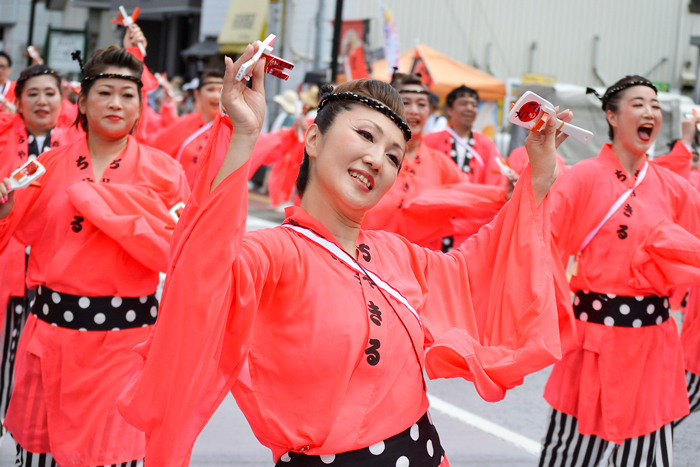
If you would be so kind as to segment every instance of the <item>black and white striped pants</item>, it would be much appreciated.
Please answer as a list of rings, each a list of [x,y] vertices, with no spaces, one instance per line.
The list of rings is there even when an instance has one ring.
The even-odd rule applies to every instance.
[[[28,297],[11,297],[5,312],[5,318],[0,335],[1,356],[0,359],[0,420],[4,421],[10,398],[13,384],[14,374],[14,366],[17,346],[23,329],[27,319],[29,306]],[[4,435],[5,431],[4,427],[0,423],[0,436]]]
[[[594,467],[599,464],[610,442],[594,435],[583,435],[578,432],[576,418],[551,408],[549,426],[546,434],[540,459],[539,467]],[[626,440],[620,445],[615,444],[606,464],[610,467],[672,467],[672,453],[673,431],[672,423],[668,423],[652,433],[636,438]]]
[[[690,413],[699,412],[700,410],[700,375],[697,375],[686,370],[687,387],[690,405]],[[673,424],[674,428],[680,424],[687,416],[677,420]]]
[[[17,443],[17,452],[15,464],[15,467],[58,467],[53,457],[50,453],[40,454],[27,452]],[[144,467],[144,459],[136,460],[108,466],[98,466],[101,467]]]

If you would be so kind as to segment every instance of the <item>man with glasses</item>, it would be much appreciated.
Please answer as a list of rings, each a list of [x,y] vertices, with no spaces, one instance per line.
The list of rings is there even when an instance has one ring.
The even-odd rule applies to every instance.
[[[4,102],[13,103],[15,99],[15,82],[11,81],[8,79],[11,72],[12,65],[12,61],[9,55],[5,51],[0,51],[0,94],[4,98],[0,98],[0,112],[11,112],[8,106],[4,105]]]

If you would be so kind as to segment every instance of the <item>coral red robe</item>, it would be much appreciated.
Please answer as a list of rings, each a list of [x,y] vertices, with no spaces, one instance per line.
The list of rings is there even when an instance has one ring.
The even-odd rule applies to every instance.
[[[141,144],[130,136],[126,148],[106,169],[100,181],[95,182],[86,139],[42,154],[38,159],[48,171],[38,179],[42,188],[29,188],[15,192],[15,204],[10,216],[0,221],[0,249],[5,247],[12,237],[32,248],[27,274],[28,287],[44,286],[60,292],[87,297],[102,296],[138,297],[154,294],[159,281],[159,271],[166,270],[169,253],[169,242],[174,224],[167,211],[177,203],[189,199],[189,190],[182,170],[169,156]],[[14,387],[5,423],[15,440],[29,452],[42,453],[51,452],[61,467],[107,465],[138,459],[144,456],[145,436],[125,422],[116,410],[116,399],[140,362],[131,349],[148,337],[151,328],[85,332],[53,326],[30,315],[18,345]]]
[[[366,213],[362,225],[364,230],[382,230],[399,234],[414,243],[436,250],[442,249],[442,237],[458,235],[464,239],[492,220],[505,202],[505,192],[502,188],[474,184],[467,181],[467,176],[451,161],[435,150],[427,147],[422,140],[414,160],[404,159],[401,170],[392,188],[380,201],[377,205]]]
[[[28,133],[23,120],[20,115],[0,114],[0,179],[9,177],[12,172],[28,160]],[[22,297],[25,293],[25,247],[12,238],[5,252],[0,253],[0,310],[5,310],[10,297]],[[63,146],[69,142],[65,135],[62,131],[54,129],[51,133],[51,147]],[[0,329],[4,320],[5,314],[0,312]],[[32,185],[27,190],[37,190]]]
[[[506,178],[500,173],[500,169],[495,161],[495,157],[500,157],[500,154],[493,140],[478,132],[472,132],[473,143],[471,145],[481,158],[481,163],[474,155],[469,164],[468,178],[472,183],[505,186],[506,182]],[[428,134],[423,137],[424,141],[427,146],[435,149],[455,161],[456,155],[453,151],[454,140],[450,133],[446,130]]]
[[[309,232],[331,248],[341,248],[324,226],[300,208],[289,208],[287,225],[246,233],[248,162],[210,191],[214,155],[227,151],[231,135],[230,121],[217,118],[196,186],[176,230],[160,314],[154,335],[136,351],[144,358],[140,371],[120,400],[120,410],[130,422],[148,434],[146,464],[152,467],[186,467],[195,439],[228,391],[232,391],[258,439],[272,450],[274,460],[289,450],[311,454],[331,454],[365,447],[399,433],[414,423],[428,408],[421,368],[431,377],[460,377],[473,381],[482,397],[492,402],[504,398],[506,390],[522,383],[524,376],[550,364],[560,355],[559,328],[547,244],[549,237],[547,199],[538,210],[529,176],[518,185],[510,202],[491,223],[450,255],[423,249],[387,232],[359,231],[357,262],[348,263],[299,232]],[[393,286],[396,296],[378,288],[380,280]]]
[[[555,364],[545,390],[545,398],[555,409],[578,418],[578,429],[583,434],[595,434],[607,440],[617,442],[649,433],[687,414],[689,410],[683,360],[676,324],[672,318],[659,325],[639,328],[611,327],[577,320],[578,340],[576,347]],[[700,282],[700,194],[683,178],[656,164],[649,164],[646,178],[593,239],[580,257],[578,272],[571,280],[570,289],[627,296],[672,295],[677,287]],[[636,182],[628,176],[609,145],[604,145],[597,157],[576,164],[557,180],[550,194],[552,202],[552,231],[564,266],[577,251],[584,239],[603,218],[613,203]]]
[[[195,112],[181,118],[176,122],[159,132],[150,136],[145,143],[168,154],[181,164],[186,175],[190,187],[193,187],[203,149],[211,134],[211,124],[207,124],[199,113]]]

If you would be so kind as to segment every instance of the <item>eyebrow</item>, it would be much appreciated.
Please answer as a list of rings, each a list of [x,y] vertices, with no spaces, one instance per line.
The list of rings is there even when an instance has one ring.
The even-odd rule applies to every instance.
[[[102,82],[104,83],[100,83],[96,84],[96,88],[97,87],[103,86],[111,89],[115,89],[115,86],[111,84]],[[121,88],[123,90],[125,87],[136,88],[138,87],[133,82],[129,82],[124,84]]]
[[[385,134],[382,128],[375,122],[368,119],[361,119],[360,121],[366,122],[373,126],[377,131],[379,133],[383,136],[385,135]],[[405,150],[404,149],[400,144],[395,141],[392,143],[392,147],[395,147],[401,150]]]
[[[635,96],[637,97],[634,97],[630,100],[644,100],[644,98],[640,96]],[[652,102],[657,102],[658,104],[659,100],[656,98],[651,99]]]

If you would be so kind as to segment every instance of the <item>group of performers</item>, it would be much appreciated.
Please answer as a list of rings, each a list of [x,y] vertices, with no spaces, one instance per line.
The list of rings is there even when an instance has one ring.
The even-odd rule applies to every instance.
[[[109,46],[85,61],[77,104],[67,103],[58,73],[41,63],[27,67],[15,83],[3,82],[16,113],[0,113],[0,308],[5,310],[0,368],[0,409],[4,427],[17,444],[17,467],[162,466],[187,466],[196,438],[227,393],[231,391],[259,441],[270,449],[276,466],[450,466],[430,416],[424,378],[465,378],[486,401],[497,402],[528,375],[554,364],[544,395],[551,408],[539,466],[596,466],[612,442],[609,466],[672,466],[673,428],[700,405],[700,177],[690,164],[699,117],[683,121],[683,135],[667,155],[651,160],[646,155],[663,125],[656,87],[641,75],[623,78],[600,96],[611,139],[596,157],[567,168],[555,150],[567,137],[557,131],[553,118],[507,161],[517,176],[501,174],[495,143],[472,128],[480,105],[477,91],[461,85],[446,96],[447,129],[424,134],[431,112],[430,93],[418,75],[395,73],[391,83],[364,79],[322,88],[315,118],[298,117],[293,127],[265,135],[264,59],[255,67],[250,86],[233,78],[259,46],[251,44],[237,61],[225,58],[225,72],[204,70],[195,93],[195,113],[179,117],[167,101],[157,113],[147,105],[146,92],[158,86],[136,45],[148,46],[136,25],[125,34],[123,48]],[[249,179],[260,165],[272,165],[268,186],[275,205],[292,201],[282,226],[246,233]],[[35,158],[47,171],[26,189],[11,191],[9,173]],[[686,309],[681,337],[670,311],[673,307]],[[160,271],[167,273],[160,304],[155,296]],[[574,114],[565,109],[557,118],[570,123]]]

